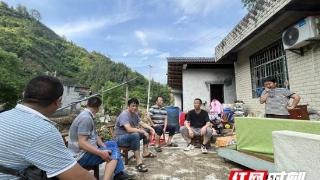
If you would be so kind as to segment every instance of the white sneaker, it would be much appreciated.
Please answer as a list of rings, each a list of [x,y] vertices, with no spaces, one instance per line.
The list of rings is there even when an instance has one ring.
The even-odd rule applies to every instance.
[[[195,149],[193,148],[195,147],[191,144],[187,144],[189,145],[185,148],[184,147],[184,151],[187,151]]]
[[[201,150],[203,154],[207,154],[208,152],[205,146],[203,145],[201,145]]]

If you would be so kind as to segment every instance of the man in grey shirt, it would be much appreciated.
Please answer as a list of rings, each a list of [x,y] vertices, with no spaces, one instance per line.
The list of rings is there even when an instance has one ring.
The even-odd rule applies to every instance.
[[[148,170],[143,163],[140,153],[140,140],[143,139],[143,158],[152,158],[156,156],[150,152],[148,148],[149,140],[149,133],[155,133],[152,127],[141,121],[138,115],[138,111],[139,101],[135,98],[133,98],[128,101],[128,109],[123,111],[118,117],[116,121],[115,130],[116,139],[119,146],[128,146],[132,150],[133,150],[137,165],[136,168],[139,172],[147,172]],[[139,129],[139,125],[143,127],[144,129],[140,128]]]
[[[260,98],[260,102],[261,104],[265,103],[265,111],[266,117],[271,118],[278,118],[287,119],[289,118],[289,114],[288,110],[294,109],[296,107],[300,100],[300,96],[292,92],[285,88],[277,88],[276,79],[274,78],[269,77],[264,80],[264,85],[265,89],[262,93]],[[290,106],[290,99],[294,99],[293,100]]]
[[[87,108],[76,117],[71,126],[69,131],[69,135],[70,139],[68,143],[68,147],[75,155],[79,164],[82,166],[93,166],[98,165],[104,162],[107,162],[105,166],[104,180],[108,180],[111,179],[114,173],[114,179],[132,179],[129,175],[124,172],[123,173],[124,167],[123,163],[116,141],[107,141],[103,142],[101,138],[97,135],[94,120],[94,115],[98,112],[102,102],[99,97],[92,97],[88,99]]]

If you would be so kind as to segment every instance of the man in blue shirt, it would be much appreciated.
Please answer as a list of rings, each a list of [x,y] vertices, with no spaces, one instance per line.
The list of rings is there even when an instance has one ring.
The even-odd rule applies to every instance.
[[[59,179],[66,180],[76,179],[78,180],[95,179],[92,175],[78,164],[70,151],[66,148],[60,133],[53,124],[47,117],[54,113],[60,105],[63,92],[63,87],[60,81],[56,78],[48,76],[39,76],[29,81],[23,93],[23,103],[18,105],[13,109],[0,114],[0,130],[1,134],[0,139],[0,165],[19,171],[23,170],[29,166],[33,165],[46,172],[47,177],[58,177]],[[0,179],[18,179],[20,178],[0,172]]]

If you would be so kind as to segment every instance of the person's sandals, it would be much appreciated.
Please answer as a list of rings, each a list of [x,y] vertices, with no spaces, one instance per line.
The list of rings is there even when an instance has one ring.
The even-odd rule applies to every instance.
[[[170,144],[165,145],[168,147],[178,147],[178,145],[174,143],[170,143]]]
[[[158,152],[162,152],[162,149],[159,147],[155,147],[155,151]]]
[[[142,172],[147,172],[148,170],[142,162],[141,164],[140,164],[135,167],[137,170],[137,171]]]
[[[155,158],[157,156],[152,153],[150,151],[148,155],[143,155],[143,158]]]

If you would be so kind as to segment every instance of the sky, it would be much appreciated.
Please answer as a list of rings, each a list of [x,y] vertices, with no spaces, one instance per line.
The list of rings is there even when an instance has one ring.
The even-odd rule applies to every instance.
[[[248,11],[243,7],[240,0],[3,0],[8,4],[15,7],[18,4],[24,5],[29,9],[37,9],[40,13],[42,22],[61,36],[90,51],[97,51],[109,57],[116,62],[121,62],[138,72],[149,78],[149,65],[151,65],[151,78],[160,83],[166,84],[167,80],[167,57],[214,57],[214,48],[232,29],[242,18]]]

